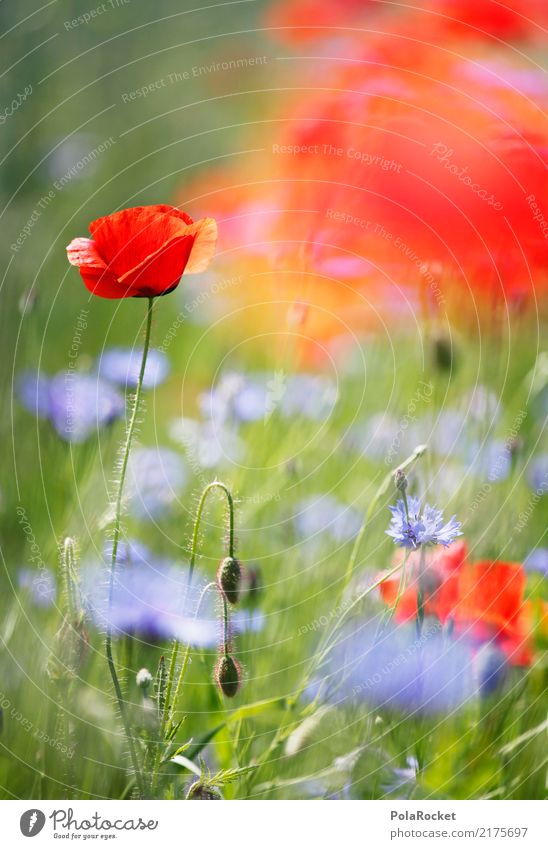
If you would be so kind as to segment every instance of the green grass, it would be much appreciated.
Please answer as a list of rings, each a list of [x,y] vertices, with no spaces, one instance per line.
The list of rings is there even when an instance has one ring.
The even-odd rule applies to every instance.
[[[215,127],[235,126],[257,112],[261,101],[254,93],[225,98],[227,81],[204,78],[187,87],[175,85],[146,101],[123,105],[121,94],[203,61],[206,49],[217,59],[225,49],[253,55],[273,50],[254,29],[262,5],[242,3],[162,21],[174,4],[160,0],[151,12],[135,2],[126,26],[124,8],[69,33],[62,22],[87,10],[88,4],[67,4],[64,12],[46,10],[39,35],[33,18],[3,44],[6,68],[48,35],[59,34],[15,68],[4,84],[3,103],[30,82],[34,93],[6,126],[3,174],[2,303],[0,314],[2,413],[0,620],[0,690],[3,719],[0,741],[0,794],[4,798],[128,798],[135,792],[126,743],[116,713],[102,637],[88,624],[90,648],[78,678],[67,695],[47,674],[48,659],[62,621],[59,608],[39,609],[17,587],[17,569],[41,562],[57,570],[59,545],[67,534],[77,539],[81,559],[102,548],[106,532],[104,517],[124,426],[120,422],[77,447],[61,442],[47,422],[38,422],[19,405],[13,394],[13,379],[26,367],[41,367],[47,374],[65,368],[80,310],[89,310],[77,366],[85,370],[104,349],[116,344],[131,346],[141,338],[145,303],[90,300],[75,271],[67,267],[64,246],[94,218],[125,205],[173,200],[184,181],[217,157],[234,157],[249,144],[241,128],[215,133]],[[410,485],[462,520],[473,556],[521,560],[532,548],[546,543],[546,496],[536,503],[522,532],[514,528],[532,501],[524,472],[530,457],[548,449],[538,392],[530,378],[536,362],[535,327],[517,318],[511,330],[456,328],[457,359],[451,372],[438,368],[428,327],[418,337],[398,330],[390,340],[364,339],[361,350],[367,369],[339,376],[339,396],[333,415],[323,424],[279,416],[240,428],[246,447],[245,462],[217,470],[236,498],[237,553],[245,564],[261,569],[262,587],[258,603],[266,618],[263,630],[237,640],[236,652],[245,673],[236,699],[223,699],[213,683],[214,652],[192,652],[178,709],[184,718],[174,740],[197,765],[202,754],[214,774],[226,769],[224,795],[239,798],[308,798],[322,792],[365,798],[383,798],[394,771],[416,757],[422,767],[412,798],[545,798],[546,675],[540,645],[533,670],[514,670],[506,692],[450,716],[422,719],[366,706],[321,706],[295,697],[315,671],[314,652],[366,577],[390,566],[394,548],[385,534],[393,491],[384,492],[372,511],[348,587],[346,581],[353,543],[338,544],[323,535],[319,545],[297,537],[291,519],[298,501],[314,493],[329,492],[366,515],[388,467],[350,452],[343,438],[352,424],[384,410],[398,420],[405,416],[420,380],[433,382],[432,400],[416,411],[434,416],[457,403],[480,382],[501,398],[500,420],[477,422],[477,437],[507,438],[520,411],[527,411],[519,431],[520,445],[510,477],[484,491],[481,477],[469,475],[452,498],[443,498],[444,482],[455,461],[429,452],[414,464]],[[169,422],[179,415],[196,415],[198,393],[214,383],[219,367],[292,372],[297,363],[278,360],[258,345],[234,350],[227,338],[250,331],[231,322],[229,335],[185,323],[168,351],[172,370],[166,383],[146,396],[137,442],[178,447],[169,439]],[[48,152],[86,123],[95,145],[112,135],[118,140],[92,171],[57,194],[17,255],[9,247],[56,176]],[[186,561],[196,506],[204,483],[214,478],[215,470],[192,477],[180,502],[155,524],[124,517],[124,529],[159,553]],[[170,645],[150,645],[136,639],[115,645],[135,729],[146,728],[134,675],[143,665],[155,672],[161,654],[169,655]],[[212,580],[225,549],[225,513],[221,499],[211,499],[199,541],[198,567]],[[184,286],[156,306],[152,342],[161,342],[185,301]],[[158,796],[182,798],[193,775],[182,763],[163,764]],[[28,2],[2,10],[4,30],[34,10]],[[368,599],[354,609],[362,621],[380,610],[379,601]],[[546,583],[531,575],[528,595],[546,597]],[[16,509],[23,508],[33,539],[24,532]],[[32,309],[19,307],[31,290],[37,301]],[[59,719],[59,698],[65,699],[69,716]],[[242,32],[232,40],[215,37],[224,32]],[[241,78],[239,89],[261,88]],[[67,759],[58,743],[74,752]],[[200,101],[215,96],[215,106]]]

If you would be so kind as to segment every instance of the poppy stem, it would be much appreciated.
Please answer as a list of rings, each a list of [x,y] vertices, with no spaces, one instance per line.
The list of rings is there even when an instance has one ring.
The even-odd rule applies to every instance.
[[[137,421],[141,400],[144,376],[150,343],[154,298],[149,297],[147,306],[145,338],[140,369],[130,417],[122,450],[120,472],[116,497],[112,544],[111,566],[109,580],[107,630],[105,644],[106,655],[118,706],[129,748],[130,756],[140,796],[144,796],[144,783],[134,739],[131,732],[131,726],[113,656],[112,647],[112,612],[117,556],[121,531],[121,521],[123,493],[132,441]]]
[[[223,645],[224,653],[225,657],[228,657],[230,653],[230,625],[228,607],[226,596],[224,593],[221,593],[223,606]]]
[[[187,590],[192,582],[198,548],[198,541],[200,525],[205,504],[209,494],[215,489],[219,489],[226,496],[228,511],[228,552],[230,557],[234,557],[235,538],[234,529],[234,504],[233,497],[228,487],[220,481],[213,481],[204,488],[199,501],[196,513],[191,543],[189,566],[189,572]],[[161,736],[165,734],[170,713],[177,702],[181,688],[188,661],[188,652],[182,665],[174,695],[173,706],[171,702],[171,696],[175,675],[177,660],[180,644],[178,640],[174,640],[173,645],[166,688],[166,697],[161,727]]]

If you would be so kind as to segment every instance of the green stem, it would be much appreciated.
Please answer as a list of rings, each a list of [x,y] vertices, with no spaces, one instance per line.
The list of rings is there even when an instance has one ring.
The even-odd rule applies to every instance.
[[[229,520],[229,539],[228,544],[229,556],[234,557],[234,504],[232,495],[226,485],[219,481],[214,481],[205,487],[201,495],[196,514],[191,543],[188,585],[190,587],[194,571],[198,547],[199,530],[203,512],[208,495],[216,488],[223,492],[227,500]],[[175,640],[173,646],[167,685],[166,690],[166,702],[162,724],[162,732],[164,732],[167,724],[172,688],[175,674],[176,664],[179,648],[179,641]],[[186,666],[186,662],[181,669],[175,693],[174,703],[176,703],[179,695]]]
[[[419,639],[421,638],[424,618],[424,580],[426,568],[426,559],[424,546],[421,545],[419,557],[418,586],[417,599],[417,632]]]
[[[77,580],[75,563],[76,559],[73,539],[68,537],[64,540],[62,562],[68,617],[71,625],[74,625],[79,608],[75,584]]]
[[[111,563],[109,583],[107,629],[105,644],[106,655],[118,706],[129,748],[132,765],[135,774],[140,796],[144,797],[144,783],[131,730],[130,722],[115,664],[112,649],[112,612],[117,554],[120,539],[123,492],[132,441],[137,421],[143,388],[143,383],[150,341],[154,298],[148,298],[146,318],[145,339],[140,370],[133,402],[133,406],[122,451],[122,459],[115,506]]]
[[[411,455],[400,464],[395,471],[390,471],[384,478],[369,505],[359,532],[356,537],[349,561],[343,585],[343,591],[348,585],[350,581],[355,567],[358,554],[370,519],[377,504],[380,499],[387,491],[393,481],[395,473],[399,470],[403,471],[409,467],[427,451],[427,445],[419,445],[414,450]]]
[[[219,592],[222,597],[223,609],[223,643],[224,653],[225,657],[228,657],[230,653],[230,643],[229,620],[229,616],[227,600],[225,595],[223,592]]]
[[[197,558],[199,530],[206,501],[209,494],[215,489],[219,489],[226,496],[228,509],[228,551],[230,557],[234,557],[235,540],[234,525],[234,503],[232,495],[227,486],[220,481],[213,481],[203,489],[197,508],[191,542],[187,592],[190,588]],[[174,640],[171,655],[165,693],[165,700],[161,718],[160,733],[160,740],[164,738],[173,709],[178,700],[189,659],[190,647],[188,647],[182,664],[174,694],[173,705],[171,700],[180,645],[179,640]],[[155,782],[157,769],[156,768],[154,780]]]

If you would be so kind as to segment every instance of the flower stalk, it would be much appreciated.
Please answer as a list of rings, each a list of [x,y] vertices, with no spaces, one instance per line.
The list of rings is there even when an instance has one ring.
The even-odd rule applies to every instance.
[[[141,400],[147,359],[150,343],[154,297],[148,297],[147,304],[145,338],[140,369],[130,417],[122,450],[120,472],[115,505],[108,596],[107,632],[105,642],[105,650],[119,711],[128,745],[133,769],[135,774],[139,795],[143,797],[145,789],[143,777],[132,732],[129,718],[113,656],[112,645],[112,611],[115,581],[117,556],[121,532],[121,519],[124,487],[131,447],[138,416]]]

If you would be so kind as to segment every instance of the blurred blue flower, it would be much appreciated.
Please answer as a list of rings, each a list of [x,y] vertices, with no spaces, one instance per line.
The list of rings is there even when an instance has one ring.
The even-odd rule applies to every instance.
[[[500,417],[501,402],[493,392],[483,385],[479,384],[463,399],[463,411],[466,417],[471,416],[483,424],[487,423],[490,424],[496,421]]]
[[[480,694],[485,697],[499,691],[504,686],[508,673],[508,663],[506,655],[499,648],[489,645],[485,645],[480,647],[475,658],[475,667]]]
[[[407,443],[406,435],[395,418],[385,413],[373,414],[369,419],[354,426],[350,429],[345,438],[345,442],[350,449],[373,460],[379,460],[389,457],[398,458],[404,451]]]
[[[214,588],[203,594],[207,581],[199,571],[195,570],[189,587],[189,569],[187,563],[177,563],[153,553],[141,542],[133,539],[121,542],[118,547],[111,621],[115,634],[134,634],[151,639],[166,639],[173,638],[203,648],[216,647],[220,637],[218,590]],[[104,559],[89,561],[82,570],[82,595],[91,619],[101,629],[105,629],[108,621],[108,579],[112,549],[111,543],[105,546]],[[237,611],[231,621],[234,633],[257,632],[263,627],[264,617],[260,612]]]
[[[240,633],[244,632],[253,633],[258,633],[264,627],[265,617],[263,613],[256,609],[251,610],[247,608],[240,608],[232,612],[231,621],[231,627],[235,633]]]
[[[537,456],[528,464],[526,472],[528,482],[531,488],[536,494],[541,495],[548,493],[548,452]]]
[[[410,756],[406,758],[407,767],[403,768],[394,768],[390,779],[380,786],[385,794],[390,795],[397,793],[401,794],[405,788],[407,791],[407,797],[413,788],[417,780],[418,762],[416,758]]]
[[[113,601],[110,621],[115,635],[135,634],[144,638],[159,639],[175,638],[199,647],[214,647],[218,639],[218,627],[214,605],[208,593],[196,616],[198,603],[205,583],[204,578],[195,572],[190,588],[188,584],[189,574],[187,565],[178,564],[154,554],[140,542],[133,540],[127,542],[122,541],[118,548]],[[112,548],[110,544],[105,549],[104,560],[90,563],[82,570],[82,595],[90,617],[97,627],[105,629],[108,623],[108,578]]]
[[[392,518],[386,534],[393,538],[395,543],[404,547],[415,549],[422,545],[438,545],[449,546],[461,533],[461,524],[454,516],[444,525],[442,511],[426,504],[421,511],[420,499],[413,497],[407,497],[408,513],[404,500],[399,499],[396,505],[389,508],[392,514]]]
[[[50,411],[50,395],[49,391],[50,379],[38,371],[32,370],[25,370],[18,377],[16,384],[17,394],[20,401],[26,409],[41,418],[48,418]]]
[[[198,465],[202,468],[216,468],[226,462],[239,462],[244,454],[245,446],[243,442],[231,427],[222,423],[218,424],[211,421],[202,422],[187,418],[183,418],[170,423],[170,435],[173,440],[183,445],[192,466]]]
[[[141,365],[142,349],[116,347],[105,351],[98,360],[98,374],[105,380],[127,387],[136,387]],[[162,383],[166,378],[169,372],[169,360],[165,354],[151,347],[148,354],[143,383],[143,387],[147,389],[152,388]]]
[[[527,571],[539,573],[548,578],[548,548],[540,547],[539,548],[532,550],[527,556],[524,561],[524,566]]]
[[[359,531],[362,523],[362,516],[356,509],[339,501],[335,498],[326,494],[318,494],[303,500],[297,504],[294,520],[298,533],[306,539],[325,533],[329,534],[336,542],[345,542],[355,537]]]
[[[48,419],[62,438],[70,442],[79,443],[84,441],[99,428],[110,424],[123,415],[125,407],[124,399],[115,389],[96,376],[67,369],[50,378],[38,372],[26,371],[19,377],[17,389],[20,401],[28,410],[39,417]]]
[[[478,689],[472,650],[466,642],[450,638],[443,634],[437,624],[425,630],[419,639],[414,626],[387,626],[379,636],[376,624],[370,623],[360,626],[355,622],[341,637],[330,658],[327,696],[331,701],[340,699],[365,702],[377,708],[394,708],[410,713],[446,713],[460,707],[477,694]]]
[[[275,410],[284,416],[292,417],[297,415],[316,420],[328,417],[337,399],[337,388],[333,382],[321,376],[304,374],[288,375],[281,371],[273,373],[256,373],[251,375],[231,371],[222,374],[216,385],[200,396],[200,407],[203,415],[215,422],[217,426],[228,422],[241,423],[266,420]]]
[[[499,482],[506,479],[511,472],[512,464],[512,457],[509,445],[502,441],[493,439],[478,443],[472,443],[465,447],[464,459],[468,466],[469,472],[475,476],[485,478],[491,482]]]
[[[440,411],[434,420],[430,417],[423,417],[412,430],[411,442],[415,445],[426,443],[430,451],[444,456],[458,454],[460,445],[466,438],[466,418],[460,411],[448,409]]]
[[[223,373],[215,385],[208,391],[201,394],[199,398],[200,409],[204,417],[215,422],[217,427],[223,426],[228,422],[244,422],[260,420],[264,416],[266,407],[266,387],[257,382],[250,379],[241,373],[231,371]]]
[[[187,482],[187,471],[183,458],[176,452],[160,447],[135,449],[130,456],[128,467],[127,490],[131,512],[139,519],[154,519],[162,515],[180,496]]]
[[[281,398],[281,412],[288,417],[299,415],[312,420],[322,420],[327,418],[331,413],[337,401],[337,387],[334,382],[320,375],[296,374],[287,378],[285,392]]]
[[[26,567],[18,569],[17,578],[19,587],[24,590],[28,591],[34,604],[40,607],[49,607],[55,602],[56,594],[56,581],[54,573],[48,569],[40,569],[39,571]]]

